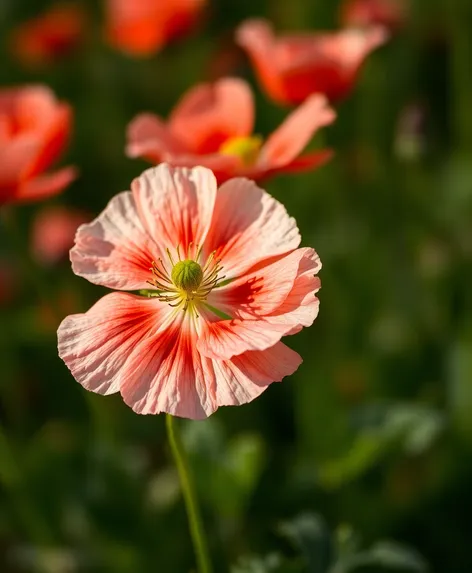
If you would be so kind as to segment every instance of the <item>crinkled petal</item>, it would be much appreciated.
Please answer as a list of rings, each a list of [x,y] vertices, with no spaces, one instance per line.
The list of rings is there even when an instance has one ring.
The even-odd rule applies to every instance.
[[[229,405],[239,405],[250,402],[257,397],[273,382],[278,382],[295,372],[302,362],[301,357],[283,343],[279,342],[270,348],[262,351],[250,351],[226,361],[215,360],[213,364],[216,378],[216,398],[218,406]]]
[[[121,393],[125,402],[136,412],[142,414],[156,414],[164,412],[177,416],[193,419],[204,419],[216,410],[216,381],[212,361],[205,357],[201,357],[196,348],[195,334],[186,326],[185,319],[181,322],[176,322],[164,332],[150,337],[142,347],[130,357],[123,373],[123,383],[121,387]]]
[[[219,188],[215,205],[211,227],[205,243],[205,255],[216,250],[216,258],[221,259],[223,271],[227,278],[234,278],[240,276],[251,267],[265,259],[289,252],[299,246],[300,236],[295,220],[288,215],[284,206],[260,188],[253,182],[243,178],[236,178],[228,181]]]
[[[208,304],[233,317],[232,320],[212,320],[212,316],[205,312],[202,317],[204,321],[197,346],[202,354],[209,357],[227,359],[250,350],[263,350],[272,346],[284,336],[312,323],[318,311],[318,301],[314,295],[321,285],[314,275],[320,267],[319,259],[313,249],[305,248],[295,251],[261,268],[258,268],[225,287],[213,291],[208,298]]]
[[[276,131],[268,138],[260,153],[258,165],[272,167],[279,167],[290,163],[301,153],[318,129],[332,123],[336,116],[334,111],[329,107],[327,98],[320,94],[314,94],[292,112]]]
[[[129,192],[122,192],[113,198],[102,213],[91,223],[80,226],[76,234],[75,245],[71,251],[70,255],[73,271],[93,283],[115,289],[126,290],[135,290],[149,288],[147,281],[153,278],[150,270],[153,260],[157,260],[162,254],[149,235],[139,217],[133,195]]]
[[[225,78],[213,83],[199,84],[186,93],[174,109],[169,120],[169,128],[171,132],[179,141],[184,142],[188,149],[194,152],[203,154],[216,152],[219,148],[228,138],[246,136],[251,134],[254,121],[254,107],[252,93],[249,86],[245,81],[235,78]]]
[[[315,276],[321,268],[321,262],[316,252],[312,248],[307,248],[302,259],[301,259],[297,277],[290,292],[281,305],[264,319],[269,325],[286,326],[291,328],[285,332],[285,335],[294,334],[298,332],[304,327],[308,327],[312,325],[318,314],[319,308],[319,301],[316,294],[321,287],[321,282],[319,277]]]
[[[190,243],[202,245],[208,232],[215,202],[217,187],[216,179],[210,170],[202,167],[196,167],[192,169],[182,168],[174,168],[166,164],[162,164],[154,168],[149,169],[133,181],[132,186],[133,195],[140,217],[149,233],[161,250],[180,247],[186,250]]]
[[[141,348],[145,347],[148,338],[166,328],[172,308],[154,298],[139,297],[125,293],[111,293],[99,300],[87,313],[67,316],[58,328],[58,344],[59,354],[77,381],[88,390],[102,394],[111,394],[119,391],[125,364],[134,350],[139,354]]]

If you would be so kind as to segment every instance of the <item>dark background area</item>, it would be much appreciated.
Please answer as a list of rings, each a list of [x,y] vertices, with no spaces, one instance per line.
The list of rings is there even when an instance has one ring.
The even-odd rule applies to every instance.
[[[357,534],[360,552],[387,538],[418,551],[434,573],[470,573],[472,569],[472,264],[472,6],[465,0],[412,0],[405,27],[369,57],[352,94],[337,106],[338,120],[315,139],[335,149],[335,159],[314,173],[281,177],[264,185],[298,221],[305,246],[314,246],[323,261],[320,316],[313,326],[287,342],[305,358],[297,374],[272,386],[254,403],[237,408],[221,408],[207,421],[181,423],[193,462],[216,572],[228,571],[232,563],[234,573],[329,571],[315,566],[313,555],[335,555],[353,541],[349,527]],[[15,285],[8,299],[0,302],[0,572],[14,573],[26,571],[131,573],[144,571],[189,572],[194,561],[179,485],[166,442],[163,416],[136,416],[119,398],[90,395],[76,383],[56,354],[56,319],[37,295],[30,274],[42,279],[60,317],[88,309],[105,291],[72,274],[69,261],[23,273],[13,245],[0,228],[0,262]],[[19,23],[42,12],[50,4],[39,0],[0,0],[0,86],[43,82],[74,107],[75,128],[64,163],[77,165],[82,176],[50,204],[82,209],[93,217],[147,165],[124,157],[125,126],[137,113],[148,109],[165,117],[183,92],[198,82],[229,74],[249,78],[256,92],[257,133],[270,134],[287,113],[262,95],[245,57],[232,44],[232,31],[244,18],[261,15],[272,20],[276,29],[309,30],[338,28],[338,2],[299,0],[213,0],[201,25],[190,36],[141,61],[118,53],[102,40],[102,2],[82,2],[90,17],[83,46],[68,58],[41,69],[22,68],[9,48],[8,35]],[[24,242],[30,242],[32,223],[43,205],[13,207]],[[309,522],[307,537],[299,519]],[[377,564],[360,570],[383,571]]]

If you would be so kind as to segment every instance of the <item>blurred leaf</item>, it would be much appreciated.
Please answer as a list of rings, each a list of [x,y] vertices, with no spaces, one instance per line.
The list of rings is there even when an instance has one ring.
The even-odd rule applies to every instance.
[[[278,554],[273,553],[263,557],[255,557],[251,556],[247,557],[242,557],[236,564],[231,567],[230,573],[302,573],[302,570],[299,565],[290,563],[285,560]]]
[[[290,540],[294,547],[300,550],[307,564],[307,571],[310,573],[325,573],[329,563],[329,556],[331,549],[330,533],[322,517],[312,513],[304,513],[291,520],[281,523],[279,527],[279,532],[288,539]]]
[[[374,568],[373,571],[392,571],[396,571],[416,573],[423,573],[427,571],[427,565],[421,556],[416,552],[397,543],[390,541],[380,541],[374,545],[371,549],[357,554],[347,559],[342,559],[332,567],[329,573],[348,573],[356,571],[362,568]]]
[[[183,439],[193,459],[193,465],[199,487],[202,494],[221,516],[237,520],[241,515],[249,498],[256,486],[265,463],[265,449],[264,444],[260,436],[253,434],[241,434],[230,439],[226,439],[224,429],[215,419],[209,419],[204,422],[190,422],[184,426]]]
[[[381,461],[385,455],[399,451],[411,455],[419,455],[429,449],[444,428],[444,417],[438,412],[428,407],[406,404],[396,404],[384,407],[371,409],[367,408],[361,414],[359,422],[360,430],[350,448],[344,456],[322,463],[319,469],[319,480],[326,487],[335,488],[355,479]]]

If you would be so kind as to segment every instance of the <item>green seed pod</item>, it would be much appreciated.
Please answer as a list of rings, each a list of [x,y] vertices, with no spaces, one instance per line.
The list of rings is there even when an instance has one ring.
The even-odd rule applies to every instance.
[[[192,292],[197,290],[201,283],[203,278],[203,272],[201,266],[196,262],[192,260],[185,260],[183,261],[179,261],[173,268],[171,274],[171,279],[176,287],[188,292]]]

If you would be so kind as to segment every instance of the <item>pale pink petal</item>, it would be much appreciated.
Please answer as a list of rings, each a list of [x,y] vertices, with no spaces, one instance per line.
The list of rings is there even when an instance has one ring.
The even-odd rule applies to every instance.
[[[310,141],[318,129],[335,121],[336,113],[329,107],[327,98],[323,95],[313,94],[302,104],[296,110],[292,112],[276,131],[268,138],[260,153],[258,165],[272,167],[276,167],[288,164],[298,156]]]
[[[228,361],[215,360],[213,364],[216,377],[216,397],[218,406],[227,405],[239,405],[250,402],[257,397],[273,382],[279,382],[285,377],[294,373],[302,362],[301,357],[283,343],[279,342],[272,347],[263,351],[249,351]]]
[[[169,120],[169,128],[172,134],[192,151],[203,154],[216,152],[219,148],[228,138],[246,136],[252,133],[254,118],[254,107],[251,90],[245,81],[235,78],[224,78],[212,84],[201,84],[195,87],[185,94],[173,111]]]
[[[319,259],[312,248],[299,249],[276,261],[250,272],[227,286],[212,291],[208,298],[208,304],[222,312],[232,316],[233,320],[215,320],[215,316],[206,311],[203,316],[204,321],[198,340],[197,347],[202,354],[211,358],[227,359],[250,350],[263,350],[272,346],[284,336],[312,323],[318,311],[318,301],[314,294],[320,288],[319,280],[312,275],[320,269]]]
[[[285,207],[260,188],[253,182],[243,178],[236,178],[228,181],[219,188],[215,205],[211,227],[205,245],[205,255],[216,250],[216,257],[221,260],[223,271],[227,278],[235,278],[265,258],[281,255],[294,249],[299,245],[300,235],[295,220],[288,215]]]
[[[162,164],[146,171],[132,182],[132,191],[139,215],[150,235],[160,247],[164,253],[166,248],[175,249],[179,246],[185,251],[190,243],[202,245],[209,229],[216,196],[217,186],[215,177],[210,170],[202,167],[196,167],[192,169],[180,168],[174,168],[166,164]]]
[[[228,359],[252,350],[264,350],[271,347],[292,329],[292,325],[276,324],[270,324],[262,320],[240,320],[236,319],[207,323],[198,339],[197,348],[202,355],[215,359]]]
[[[92,222],[79,227],[75,241],[75,245],[71,251],[71,260],[74,273],[85,278],[93,283],[116,289],[127,290],[135,290],[149,288],[147,281],[152,279],[151,269],[152,261],[162,256],[162,252],[154,243],[144,227],[138,215],[134,198],[130,192],[123,192],[113,198],[102,213]]]
[[[133,350],[139,352],[140,348],[145,347],[147,338],[166,328],[169,321],[169,305],[160,302],[154,298],[138,297],[124,293],[111,293],[98,301],[87,313],[67,316],[58,328],[58,344],[59,354],[76,380],[88,390],[102,394],[111,394],[119,391],[125,371],[124,366]]]
[[[138,352],[134,352],[126,364],[121,391],[124,401],[136,412],[142,414],[155,414],[166,412],[176,416],[194,419],[204,419],[217,409],[215,390],[216,380],[211,360],[200,356],[196,348],[196,341],[193,332],[187,328],[185,317],[181,322],[175,321],[165,332],[150,336]]]
[[[15,194],[15,201],[21,201],[26,202],[39,200],[56,195],[63,190],[77,178],[78,173],[75,167],[66,167],[55,172],[37,176],[32,179],[26,180],[19,185]]]
[[[141,157],[151,161],[157,163],[163,160],[163,154],[168,153],[173,154],[186,152],[185,146],[178,142],[169,131],[166,125],[158,116],[148,113],[142,113],[132,120],[127,129],[127,138],[126,153],[128,157]]]
[[[300,331],[304,327],[308,327],[312,325],[318,314],[319,308],[319,301],[316,294],[321,287],[321,281],[316,275],[321,268],[321,261],[316,253],[312,248],[305,249],[304,257],[301,259],[297,277],[290,292],[282,304],[275,310],[264,318],[269,325],[286,326],[292,327],[285,334],[294,334]]]
[[[231,317],[246,320],[252,320],[266,316],[277,310],[284,301],[294,286],[296,280],[305,264],[305,258],[310,257],[313,250],[309,248],[300,248],[283,256],[272,259],[264,259],[262,263],[253,267],[227,285],[213,289],[207,298],[208,304],[218,309]]]

